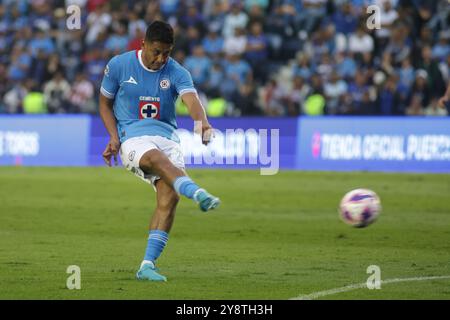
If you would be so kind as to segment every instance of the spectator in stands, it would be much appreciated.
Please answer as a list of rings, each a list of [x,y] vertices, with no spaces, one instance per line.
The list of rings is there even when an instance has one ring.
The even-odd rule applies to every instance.
[[[263,110],[265,115],[270,116],[285,116],[286,98],[286,94],[284,86],[279,85],[276,79],[272,78],[266,85],[263,91]]]
[[[406,110],[405,114],[409,116],[420,116],[424,115],[424,110],[422,102],[423,100],[421,96],[422,95],[414,94],[411,99],[411,100],[410,104]]]
[[[147,25],[144,20],[139,18],[138,12],[134,11],[130,11],[128,15],[128,38],[131,39],[135,39],[140,37],[142,42],[143,36],[142,38],[142,33],[145,33],[146,28],[147,30]],[[127,28],[125,25],[125,29]],[[171,1],[166,1],[169,2]]]
[[[10,80],[16,81],[20,81],[25,79],[30,69],[32,61],[32,57],[27,48],[20,45],[16,45],[13,49],[10,56],[11,60],[10,65],[8,72],[8,76]]]
[[[252,115],[256,115],[260,114],[259,108],[256,104],[257,94],[254,83],[249,81],[239,87],[236,95],[232,102],[234,103],[234,115],[240,115],[245,116]]]
[[[52,39],[49,36],[44,29],[37,29],[35,32],[35,37],[29,42],[28,46],[32,57],[36,57],[40,51],[41,52],[47,56],[54,52],[55,50],[55,46]]]
[[[68,33],[68,37],[65,43],[65,53],[64,58],[61,62],[65,70],[66,78],[72,81],[75,77],[77,70],[81,69],[82,65],[81,58],[85,50],[83,38],[83,34],[82,30],[74,30]]]
[[[202,91],[205,91],[208,78],[208,73],[211,67],[211,62],[210,58],[206,55],[204,51],[203,46],[197,44],[193,49],[192,55],[188,56],[185,61],[184,66],[190,71],[195,87]]]
[[[299,29],[303,30],[307,33],[312,32],[320,23],[321,19],[325,17],[327,0],[302,0],[303,7],[299,11],[298,8],[295,12],[298,16],[297,20],[299,25]],[[296,1],[289,1],[292,3],[299,3]],[[300,12],[300,14],[297,13]]]
[[[8,23],[8,21],[6,9],[4,4],[2,3],[0,3],[0,24],[6,26]]]
[[[367,95],[369,88],[367,81],[367,77],[365,74],[358,72],[355,76],[355,80],[349,84],[348,92],[350,93],[352,100],[352,109],[351,114],[366,114],[364,106],[367,102]]]
[[[35,82],[40,84],[44,82],[45,75],[46,71],[46,66],[48,63],[48,55],[42,50],[44,49],[38,49],[38,51],[36,55],[32,57],[31,67],[29,71],[28,72],[28,77],[29,77],[35,81]]]
[[[311,64],[309,57],[309,56],[301,52],[300,51],[297,55],[296,62],[293,67],[293,68],[292,72],[294,76],[298,76],[303,78],[305,79],[309,79],[315,71],[315,67]]]
[[[292,116],[297,116],[301,114],[301,110],[303,110],[305,102],[307,98],[311,93],[311,89],[309,85],[305,81],[302,77],[296,75],[293,79],[293,84],[291,89],[287,89],[286,95],[287,111],[287,115]]]
[[[321,77],[323,81],[327,81],[335,67],[332,60],[333,60],[330,55],[331,54],[326,53],[324,54],[323,54],[317,65],[316,69],[317,75],[318,73]]]
[[[432,13],[432,15],[431,20],[427,23],[432,29],[435,33],[436,34],[440,31],[450,30],[450,7],[448,1],[449,0],[438,0],[436,1],[437,3],[436,8]]]
[[[187,29],[191,27],[195,28],[199,33],[202,38],[205,33],[205,20],[203,16],[199,11],[195,3],[188,1],[186,11],[182,12],[178,19],[180,25],[183,29]]]
[[[171,18],[175,17],[180,3],[180,0],[163,0],[165,1],[160,1],[159,6],[159,8],[165,20],[169,20]]]
[[[247,37],[244,28],[239,27],[235,27],[237,28],[234,28],[234,34],[235,35],[226,37],[224,41],[223,52],[224,50],[225,55],[242,55],[246,52],[247,44]]]
[[[429,116],[446,116],[448,115],[448,111],[446,109],[439,107],[438,102],[438,98],[433,98],[430,102],[428,106],[426,107],[424,111],[424,115]]]
[[[212,63],[212,67],[211,68],[209,73],[208,71],[208,78],[205,87],[205,91],[208,96],[213,97],[217,97],[222,94],[221,89],[222,82],[225,76],[224,71],[220,62],[216,61]]]
[[[318,31],[312,35],[310,40],[306,42],[304,46],[304,50],[312,59],[315,64],[320,63],[321,58],[325,55],[334,52],[334,42],[330,41],[328,33],[325,27],[324,29]]]
[[[348,92],[343,95],[341,105],[340,103],[338,115],[351,115],[353,111],[353,103],[351,95]]]
[[[114,55],[112,56],[119,54],[125,48],[126,48],[129,42],[129,37],[127,33],[126,27],[125,25],[121,23],[116,23],[118,24],[114,24],[113,31],[113,33],[109,35],[104,45],[104,49],[109,50],[109,55]]]
[[[85,73],[80,72],[76,76],[75,80],[72,86],[69,94],[68,101],[71,105],[71,110],[75,113],[89,113],[94,114],[97,110],[96,103],[94,100],[94,87],[91,82],[87,80]]]
[[[376,68],[374,58],[372,53],[371,52],[367,52],[360,55],[359,56],[360,59],[357,61],[358,67],[359,70],[367,75],[368,79],[372,78],[376,70]]]
[[[317,73],[316,73],[311,76],[310,81],[311,90],[311,94],[319,94],[323,95],[324,91],[324,82],[322,77]]]
[[[450,54],[450,46],[449,42],[450,34],[450,30],[446,31],[446,32],[442,31],[439,35],[439,41],[432,48],[432,58],[439,62],[445,61]]]
[[[233,0],[230,4],[230,11],[226,15],[224,20],[223,31],[223,36],[225,40],[230,37],[233,37],[235,34],[235,29],[238,28],[245,30],[248,22],[248,16],[246,12],[242,10],[242,5],[239,0]]]
[[[431,92],[430,85],[428,79],[428,72],[422,69],[416,70],[416,77],[414,82],[412,88],[411,92],[407,100],[407,104],[410,106],[413,105],[412,100],[414,96],[416,100],[420,97],[420,104],[422,108],[427,105],[428,105],[431,99]]]
[[[353,58],[353,54],[350,52],[341,52],[337,54],[337,71],[342,78],[348,81],[351,81],[354,77],[357,71],[357,66],[355,61]]]
[[[257,1],[252,0],[250,0],[254,2],[247,10],[249,19],[247,25],[251,25],[254,23],[259,23],[264,26],[266,21],[265,12],[267,8],[267,5],[260,3],[256,3]],[[263,1],[259,1],[260,2],[268,2],[264,0]]]
[[[145,38],[145,32],[146,28],[142,29],[138,28],[136,28],[134,34],[135,34],[133,38],[129,40],[128,44],[127,45],[127,50],[137,50],[141,49],[143,39]]]
[[[379,4],[380,12],[379,16],[380,20],[381,28],[375,30],[375,34],[377,41],[379,49],[383,50],[387,44],[391,35],[391,30],[393,26],[394,22],[398,17],[398,13],[392,4],[392,0],[379,0],[380,6]]]
[[[48,113],[73,113],[74,110],[69,109],[70,105],[67,102],[70,92],[70,86],[68,82],[64,78],[62,72],[57,72],[51,80],[44,85],[44,101],[47,107]]]
[[[201,44],[202,40],[199,30],[192,26],[189,26],[187,30],[186,29],[186,34],[180,34],[181,37],[184,37],[185,41],[185,46],[183,50],[187,56],[188,55],[192,54],[193,47],[197,45]]]
[[[104,69],[107,63],[106,57],[108,52],[103,52],[101,48],[96,46],[91,49],[89,54],[87,55],[86,60],[84,72],[86,72],[87,77],[89,81],[96,85],[96,89],[99,89],[101,80],[103,76]]]
[[[450,83],[450,53],[447,57],[445,62],[441,62],[439,65],[439,68],[444,79],[446,83]]]
[[[5,110],[4,111],[11,114],[23,113],[23,101],[28,92],[27,87],[23,84],[26,82],[17,82],[10,90],[6,92],[3,98],[4,106]]]
[[[211,59],[216,61],[220,59],[220,56],[223,50],[224,43],[223,38],[219,35],[218,30],[215,29],[217,28],[211,26],[208,30],[208,32],[205,38],[203,39],[202,44],[203,48],[205,52]]]
[[[180,26],[176,25],[172,28],[174,29],[174,47],[172,53],[175,58],[178,54],[178,56],[182,56],[184,57],[189,54],[190,54],[190,45],[188,37],[187,30],[183,30]],[[199,43],[198,38],[198,32],[196,35],[197,39],[194,39],[194,43]],[[183,62],[177,59],[178,63],[182,63]]]
[[[112,23],[112,19],[111,15],[108,11],[108,4],[102,4],[95,7],[94,11],[90,11],[87,17],[87,29],[86,27],[87,32],[85,40],[87,45],[91,45],[95,43],[99,34],[107,30]]]
[[[214,30],[217,32],[222,32],[227,14],[227,9],[226,4],[220,1],[216,1],[212,0],[213,1],[209,15],[205,16],[207,28],[209,30]],[[205,9],[208,5],[207,4],[212,1],[206,1],[205,4]],[[221,38],[224,34],[220,34]]]
[[[249,63],[253,70],[255,79],[257,79],[263,83],[266,81],[267,76],[268,50],[268,40],[263,33],[263,25],[259,22],[253,22],[250,26],[250,33],[247,37],[246,42],[245,58]]]
[[[408,31],[405,24],[398,22],[400,23],[396,23],[395,27],[392,32],[392,35],[386,47],[386,49],[382,52],[390,54],[392,58],[392,62],[394,66],[398,66],[403,60],[411,54],[412,48],[408,35]]]
[[[339,113],[339,106],[341,102],[342,98],[348,89],[347,83],[342,79],[336,71],[332,71],[330,78],[325,84],[324,87],[324,92],[326,99],[327,97],[327,102],[326,106],[327,112],[325,113],[334,115]]]
[[[355,13],[351,1],[345,1],[342,5],[338,7],[332,18],[333,23],[336,27],[336,31],[343,34],[347,36],[355,32],[358,25],[358,19]]]
[[[357,53],[372,52],[374,49],[374,42],[372,38],[366,31],[364,24],[360,24],[357,28],[356,31],[349,36],[349,43],[348,47],[349,51],[353,53]]]
[[[14,40],[12,34],[7,32],[8,28],[6,24],[0,22],[0,64],[5,64],[8,62],[9,58],[7,54],[6,54],[9,50],[9,49],[12,45]]]
[[[442,75],[439,69],[439,66],[437,61],[433,59],[432,54],[432,50],[430,46],[426,46],[422,48],[422,58],[419,64],[418,63],[418,68],[426,71],[427,75],[428,85],[431,90],[431,96],[440,96],[445,90],[445,85],[443,80]],[[428,104],[428,100],[425,104],[426,105]]]
[[[399,115],[403,113],[403,111],[399,109],[400,104],[399,101],[399,96],[397,92],[397,82],[395,76],[390,76],[382,85],[381,89],[379,90],[377,103],[378,109],[377,113],[384,116]]]
[[[408,57],[402,61],[401,66],[397,71],[397,72],[399,76],[399,86],[400,86],[409,94],[415,79],[415,73],[414,69],[412,65],[411,59]]]
[[[236,106],[236,101],[240,93],[239,89],[243,86],[251,84],[253,80],[253,76],[252,71],[250,65],[237,54],[231,54],[227,55],[223,65],[225,78],[222,84],[222,92],[227,100],[233,102]]]
[[[34,35],[33,34],[32,28],[28,26],[26,26],[16,31],[14,35],[12,40],[13,44],[11,47],[17,46],[26,47],[27,47],[29,52],[29,50],[28,45],[31,41]]]
[[[264,11],[265,10],[268,8],[270,0],[244,0],[244,7],[247,12],[250,12],[252,9],[253,8],[257,7]]]
[[[160,4],[160,1],[150,1],[146,3],[148,4],[147,5],[143,11],[145,11],[144,17],[144,21],[148,24],[149,24],[154,21],[159,20],[164,20],[163,14],[161,12],[159,8]],[[179,8],[177,9],[183,12],[183,10]]]

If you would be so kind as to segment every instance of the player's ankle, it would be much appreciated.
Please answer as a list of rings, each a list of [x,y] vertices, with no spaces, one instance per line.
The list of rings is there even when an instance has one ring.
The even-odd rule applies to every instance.
[[[144,265],[149,264],[153,267],[151,268],[155,268],[155,262],[151,260],[143,260],[140,267],[141,269]]]
[[[202,193],[207,191],[206,190],[202,188],[200,188],[194,192],[193,196],[193,200],[198,203],[201,202],[198,200],[198,196]]]

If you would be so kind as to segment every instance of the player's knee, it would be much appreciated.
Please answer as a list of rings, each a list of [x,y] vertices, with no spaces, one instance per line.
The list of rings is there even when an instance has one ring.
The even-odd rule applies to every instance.
[[[159,199],[158,200],[158,207],[163,210],[170,212],[174,211],[180,199],[179,195],[174,191],[165,195]]]
[[[149,172],[156,167],[156,165],[160,159],[160,151],[156,150],[150,150],[143,155],[140,160],[139,163],[140,168],[146,172]]]

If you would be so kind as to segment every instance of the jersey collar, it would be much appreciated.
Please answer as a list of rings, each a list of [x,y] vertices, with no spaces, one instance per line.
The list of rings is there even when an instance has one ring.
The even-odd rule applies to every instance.
[[[165,65],[165,64],[161,66],[161,68],[157,70],[153,70],[146,67],[143,62],[142,59],[142,50],[136,50],[136,55],[140,64],[143,68],[149,72],[157,72],[163,69]]]

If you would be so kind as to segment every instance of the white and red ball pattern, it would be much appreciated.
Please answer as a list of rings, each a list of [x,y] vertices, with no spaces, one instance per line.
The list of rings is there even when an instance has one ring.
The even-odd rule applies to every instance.
[[[340,203],[339,212],[341,219],[347,224],[360,228],[365,227],[376,221],[381,211],[381,205],[379,197],[374,191],[367,189],[356,189],[345,194]]]

